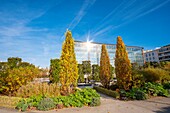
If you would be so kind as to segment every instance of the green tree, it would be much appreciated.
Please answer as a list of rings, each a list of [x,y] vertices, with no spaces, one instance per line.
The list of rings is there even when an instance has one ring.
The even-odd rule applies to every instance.
[[[113,66],[111,64],[110,67],[110,75],[112,80],[114,77],[115,70]]]
[[[87,81],[88,78],[89,81],[92,77],[91,76],[91,62],[89,61],[82,61],[83,69],[84,76],[85,75],[87,75],[87,78],[84,79],[87,79],[84,81]]]
[[[86,74],[91,74],[91,62],[89,61],[82,61],[83,69],[83,73]]]
[[[53,83],[58,83],[59,81],[60,65],[60,60],[58,59],[51,59],[50,62],[50,70],[49,75],[50,73],[49,77],[50,75],[50,81]]]
[[[95,64],[93,65],[92,66],[92,70],[93,80],[98,81],[100,81],[99,72],[100,74],[100,66]]]
[[[21,62],[19,65],[19,67],[29,67],[27,66],[31,67],[35,67],[36,66],[27,62]]]
[[[71,86],[77,86],[78,72],[78,65],[77,63],[75,54],[74,49],[74,38],[73,40],[71,31],[67,31],[66,34],[66,38],[63,44],[62,49],[62,53],[60,59],[60,78],[61,88],[64,94],[69,94],[71,90]]]
[[[12,57],[8,58],[8,65],[10,69],[19,67],[22,61],[22,59],[17,57]]]
[[[102,45],[101,55],[100,62],[100,80],[102,84],[105,88],[108,88],[109,86],[111,76],[110,75],[110,61],[108,53],[105,45]]]
[[[81,83],[85,82],[83,70],[83,65],[82,64],[78,64],[78,68],[79,80],[80,84]]]
[[[128,52],[127,54],[126,48],[123,42],[121,37],[119,35],[117,38],[116,52],[115,65],[115,69],[117,81],[119,88],[122,89],[129,90],[129,89],[131,86],[132,79],[131,72],[131,65],[130,61],[128,57]]]

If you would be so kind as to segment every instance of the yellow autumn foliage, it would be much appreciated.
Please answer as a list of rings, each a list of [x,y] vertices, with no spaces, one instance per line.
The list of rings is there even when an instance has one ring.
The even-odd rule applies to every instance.
[[[38,68],[33,67],[29,67],[29,66],[27,67],[22,67],[10,69],[5,73],[2,75],[1,76],[0,81],[3,81],[3,83],[1,83],[0,87],[0,91],[4,94],[10,95],[14,95],[14,94],[22,85],[26,85],[29,82],[33,80],[33,78],[37,77],[39,73],[39,72]]]
[[[122,89],[129,90],[129,89],[131,85],[132,78],[131,71],[131,65],[130,61],[128,57],[128,54],[126,50],[125,44],[124,44],[122,39],[119,35],[117,38],[116,52],[115,65],[115,71],[118,85],[120,89]]]
[[[100,80],[102,84],[105,88],[108,88],[109,86],[111,76],[110,73],[110,61],[108,53],[105,45],[102,45],[101,55],[100,62]]]
[[[72,37],[72,33],[69,31],[67,31],[66,34],[66,38],[64,42],[62,47],[62,51],[60,59],[60,72],[59,76],[60,76],[61,89],[64,93],[65,94],[69,94],[71,90],[72,86],[77,86],[78,72],[78,66],[77,68],[78,64],[77,63],[75,54],[74,49],[74,39]]]

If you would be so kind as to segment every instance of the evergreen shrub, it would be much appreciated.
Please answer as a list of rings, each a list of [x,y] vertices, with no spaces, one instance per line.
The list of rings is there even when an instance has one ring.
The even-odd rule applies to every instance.
[[[111,90],[108,90],[108,89],[96,86],[94,86],[94,89],[99,92],[105,94],[114,98],[119,98],[120,97],[119,92]]]

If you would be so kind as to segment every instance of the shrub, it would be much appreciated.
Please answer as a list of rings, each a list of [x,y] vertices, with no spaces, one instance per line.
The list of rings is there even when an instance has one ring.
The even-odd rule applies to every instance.
[[[23,85],[27,85],[25,84],[33,80],[34,77],[38,76],[39,71],[38,68],[32,67],[18,67],[20,68],[15,68],[7,70],[8,71],[4,74],[3,75],[2,77],[0,74],[0,91],[4,94],[8,94],[6,95],[12,94],[13,96],[14,92],[15,92]]]
[[[147,94],[142,90],[138,88],[132,88],[131,90],[125,93],[127,98],[129,99],[136,100],[143,100],[147,99]]]
[[[162,69],[158,68],[148,68],[144,69],[141,71],[145,78],[147,82],[158,82],[163,83],[170,80],[170,77],[168,72]]]
[[[17,104],[16,109],[18,109],[24,112],[25,111],[28,109],[28,104],[26,100],[24,99],[23,99]]]
[[[119,98],[120,96],[118,92],[116,91],[109,90],[104,88],[95,86],[94,89],[97,91],[112,97],[115,98]]]
[[[119,88],[117,84],[112,84],[114,85],[109,86],[110,91],[111,90],[115,90]]]
[[[164,83],[163,86],[164,89],[170,89],[170,82],[166,82],[168,83]]]
[[[66,107],[72,106],[73,107],[82,107],[84,105],[96,106],[99,105],[100,101],[100,96],[95,90],[89,88],[85,88],[81,90],[77,90],[74,94],[70,94],[69,96],[64,96],[54,97],[53,99],[55,103],[56,104],[58,105],[59,104],[61,105],[62,104]],[[99,98],[98,100],[94,99],[95,98]]]
[[[78,93],[80,92],[80,96],[81,94],[84,98],[84,101],[82,101],[85,105],[88,104],[88,106],[91,102],[93,98],[99,98],[100,96],[96,91],[96,90],[89,88],[84,88],[83,90],[79,90]]]
[[[140,74],[142,73],[138,70],[134,69],[132,69],[132,87],[135,88],[139,88],[143,86],[145,82],[145,78],[144,78],[143,74]]]
[[[147,84],[146,82],[143,88],[144,91],[148,94],[154,96],[166,96],[167,98],[168,95],[168,91],[167,90],[163,88],[163,85],[155,83],[152,83],[148,82]]]
[[[51,97],[58,96],[60,95],[60,90],[58,85],[56,84],[39,83],[38,83],[30,83],[26,85],[19,88],[20,89],[16,92],[16,96],[21,97],[29,97],[35,95],[33,96],[44,95],[47,97]]]
[[[166,89],[165,90],[161,84],[153,83],[147,82],[149,83],[145,83],[143,87],[139,88],[132,88],[132,89],[128,91],[122,90],[120,90],[120,99],[125,100],[131,99],[134,100],[142,100],[146,99],[150,96],[165,96],[165,97],[169,96],[168,91]]]
[[[95,106],[99,106],[101,104],[100,99],[99,97],[96,97],[92,98],[92,100],[90,104],[91,107]]]
[[[164,67],[165,70],[170,71],[170,62],[166,62],[165,66]]]
[[[53,100],[50,98],[45,98],[41,100],[38,104],[37,109],[40,110],[45,111],[55,108],[55,104]]]
[[[143,92],[145,91],[139,89],[133,88],[132,89],[128,91],[122,90],[120,90],[120,99],[123,100],[130,100],[128,99],[133,100],[143,100],[147,99],[147,94]]]
[[[70,96],[61,96],[46,98],[46,97],[42,95],[36,96],[32,96],[28,98],[20,100],[17,105],[16,108],[22,111],[24,111],[28,109],[28,108],[35,107],[40,110],[47,110],[55,108],[55,106],[59,109],[63,108],[64,107],[70,107],[68,106],[75,107],[82,107],[83,105],[96,106],[100,105],[100,96],[96,91],[96,90],[89,88],[85,88],[81,90],[75,90],[77,91],[73,94],[68,95]]]
[[[137,90],[135,95],[137,100],[143,100],[147,99],[147,94],[146,94],[142,91],[141,90]]]
[[[25,111],[29,108],[33,107],[37,107],[39,103],[44,97],[45,96],[39,95],[37,96],[32,96],[28,98],[24,98],[19,101],[16,106],[16,109],[18,109],[22,111]]]

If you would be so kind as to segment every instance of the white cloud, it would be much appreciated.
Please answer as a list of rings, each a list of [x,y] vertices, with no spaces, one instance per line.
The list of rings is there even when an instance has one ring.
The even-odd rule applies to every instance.
[[[46,28],[36,28],[28,27],[25,25],[18,25],[14,26],[6,26],[0,27],[0,35],[3,36],[22,36],[28,33],[32,32],[36,32],[41,31],[39,32],[44,31],[48,31],[48,29]]]
[[[96,0],[85,0],[83,3],[82,7],[81,8],[74,19],[73,19],[68,28],[68,29],[72,29],[71,30],[75,28],[79,23],[81,20],[86,14],[88,9],[94,4]]]
[[[170,0],[166,0],[162,2],[163,1],[149,0],[143,1],[143,2],[135,0],[130,0],[128,1],[124,1],[119,5],[116,7],[110,12],[99,22],[101,24],[98,27],[93,29],[92,35],[94,35],[95,37],[96,34],[99,35],[103,33],[106,33],[114,29],[116,29],[126,24],[131,22],[148,14],[160,8],[170,2]],[[110,30],[107,29],[109,28]]]
[[[160,47],[155,47],[155,49],[154,50],[162,48]]]

